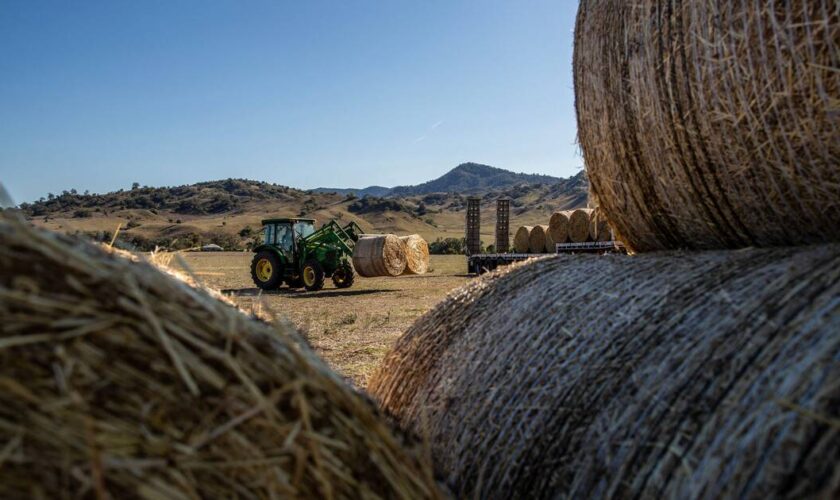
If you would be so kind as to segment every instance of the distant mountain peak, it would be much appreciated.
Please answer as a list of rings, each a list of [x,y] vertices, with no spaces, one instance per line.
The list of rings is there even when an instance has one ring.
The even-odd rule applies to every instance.
[[[437,179],[414,186],[399,186],[392,189],[389,195],[396,196],[419,195],[440,192],[456,192],[463,193],[480,192],[495,189],[501,189],[523,184],[550,184],[561,183],[563,179],[546,175],[517,173],[496,167],[472,162],[467,162],[459,165]]]
[[[361,189],[337,188],[317,188],[312,191],[324,193],[333,192],[340,194],[346,194],[353,193],[361,197],[368,195],[380,197],[422,195],[442,192],[475,193],[495,189],[502,189],[518,185],[549,184],[561,183],[563,179],[546,175],[517,173],[493,166],[472,162],[466,162],[458,165],[440,177],[422,184],[389,188],[378,186],[372,186]]]

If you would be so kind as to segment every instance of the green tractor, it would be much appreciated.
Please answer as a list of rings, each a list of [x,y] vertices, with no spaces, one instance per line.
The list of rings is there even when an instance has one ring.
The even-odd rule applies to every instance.
[[[279,288],[284,282],[291,288],[304,288],[310,291],[322,290],[326,278],[330,277],[337,288],[348,288],[354,283],[354,273],[351,261],[354,246],[362,231],[356,223],[352,222],[343,227],[332,220],[316,231],[315,220],[298,218],[263,219],[263,243],[254,249],[255,254],[251,266],[251,275],[255,285],[264,290],[273,290]]]

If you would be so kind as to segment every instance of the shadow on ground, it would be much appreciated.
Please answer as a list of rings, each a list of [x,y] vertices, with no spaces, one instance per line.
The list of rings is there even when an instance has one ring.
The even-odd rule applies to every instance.
[[[324,290],[316,292],[308,292],[304,290],[294,290],[286,288],[269,291],[262,290],[258,288],[244,288],[242,289],[225,289],[220,291],[224,295],[238,297],[255,297],[260,295],[269,296],[287,296],[294,299],[321,298],[330,297],[348,297],[374,294],[398,291],[399,290],[385,289],[349,290]]]

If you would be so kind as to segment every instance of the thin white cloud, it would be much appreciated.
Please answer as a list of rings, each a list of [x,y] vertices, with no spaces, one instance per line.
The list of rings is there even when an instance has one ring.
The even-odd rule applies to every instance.
[[[439,127],[446,122],[443,120],[439,120],[428,128],[427,132],[423,135],[418,137],[414,140],[414,143],[418,143],[421,142],[426,139],[427,135],[428,135]]]

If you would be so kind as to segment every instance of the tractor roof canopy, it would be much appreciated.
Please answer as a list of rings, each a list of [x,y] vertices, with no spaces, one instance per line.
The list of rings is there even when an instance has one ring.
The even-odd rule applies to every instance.
[[[265,219],[260,222],[264,226],[269,224],[288,223],[305,222],[316,223],[315,219],[303,218],[274,218],[270,219]]]

